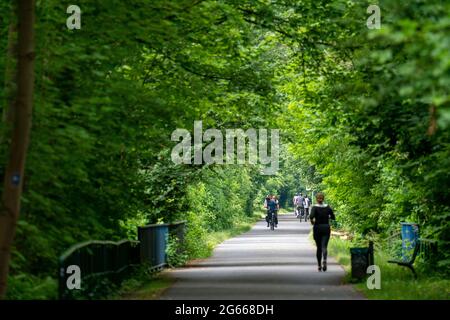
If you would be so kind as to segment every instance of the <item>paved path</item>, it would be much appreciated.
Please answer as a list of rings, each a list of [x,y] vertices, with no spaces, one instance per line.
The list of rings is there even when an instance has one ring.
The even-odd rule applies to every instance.
[[[250,231],[239,236],[228,240],[216,247],[212,257],[201,261],[195,262],[187,267],[173,270],[168,272],[169,276],[175,277],[176,281],[161,297],[161,299],[180,299],[225,300],[274,299],[278,300],[295,299],[364,299],[351,285],[341,285],[344,271],[333,258],[328,259],[328,272],[318,272],[315,257],[315,247],[308,238],[311,227],[310,223],[301,222],[292,215],[284,215],[279,217],[279,224],[277,229],[270,231],[266,226],[265,220],[258,222]]]

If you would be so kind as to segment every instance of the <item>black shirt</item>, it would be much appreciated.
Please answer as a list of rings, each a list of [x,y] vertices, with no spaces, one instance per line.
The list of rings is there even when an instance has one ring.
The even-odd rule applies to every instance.
[[[333,211],[328,205],[326,206],[322,206],[314,205],[311,210],[310,219],[316,218],[315,219],[314,225],[325,224],[329,224],[329,219],[335,220],[335,216]]]

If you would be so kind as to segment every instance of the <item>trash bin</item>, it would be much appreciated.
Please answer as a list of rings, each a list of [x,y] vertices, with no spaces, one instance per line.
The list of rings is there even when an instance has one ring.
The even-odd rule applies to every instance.
[[[359,280],[363,279],[366,275],[367,267],[369,266],[368,257],[369,249],[367,248],[352,248],[350,249],[351,257],[351,266],[352,270],[351,274],[353,279],[357,279]]]
[[[166,248],[168,240],[168,236],[169,224],[154,224],[142,227],[138,227],[138,238],[140,242],[140,253],[142,262],[147,262],[152,267],[160,267],[166,265]]]
[[[367,269],[369,266],[374,264],[373,251],[373,242],[369,242],[369,247],[361,248],[350,248],[351,260],[351,266],[352,270],[351,274],[353,279],[360,280],[364,279],[367,275]]]
[[[419,238],[419,228],[417,224],[413,223],[401,223],[402,248],[402,259],[403,261],[407,261],[411,260],[415,248],[418,240]]]

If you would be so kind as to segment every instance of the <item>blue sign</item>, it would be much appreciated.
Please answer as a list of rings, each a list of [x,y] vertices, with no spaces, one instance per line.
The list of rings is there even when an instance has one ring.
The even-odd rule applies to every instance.
[[[13,174],[11,178],[11,182],[13,186],[19,186],[21,178],[19,173],[14,173],[16,174]]]
[[[407,261],[410,260],[415,248],[417,242],[419,237],[419,229],[417,224],[413,223],[401,223],[402,246],[402,256],[403,260]]]

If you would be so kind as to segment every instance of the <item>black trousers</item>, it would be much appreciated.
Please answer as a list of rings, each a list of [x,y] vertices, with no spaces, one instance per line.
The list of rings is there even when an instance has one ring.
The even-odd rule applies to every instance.
[[[318,265],[321,266],[322,262],[322,257],[325,262],[327,259],[327,248],[330,237],[331,232],[330,225],[326,224],[320,224],[318,225],[314,225],[313,230],[313,235],[317,248],[316,254]]]

